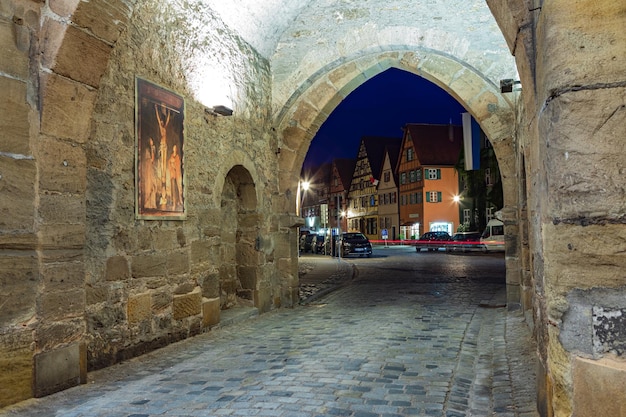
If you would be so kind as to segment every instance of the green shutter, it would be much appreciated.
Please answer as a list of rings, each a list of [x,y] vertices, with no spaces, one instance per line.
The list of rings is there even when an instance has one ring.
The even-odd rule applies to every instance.
[[[428,192],[426,192],[426,202],[430,202],[430,193]]]
[[[437,179],[441,179],[441,169],[437,169],[436,171]]]
[[[441,192],[437,192],[437,202],[442,202],[442,194]]]

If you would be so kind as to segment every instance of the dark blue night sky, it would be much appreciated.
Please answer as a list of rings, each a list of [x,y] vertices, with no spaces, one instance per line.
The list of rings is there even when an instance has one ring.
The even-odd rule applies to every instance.
[[[389,69],[368,81],[355,90],[338,106],[324,123],[312,141],[304,164],[305,168],[318,166],[335,158],[356,158],[361,137],[368,136],[402,137],[402,127],[408,123],[422,123],[445,124],[451,122],[456,125],[461,125],[461,113],[466,111],[456,100],[439,87],[423,78],[405,71],[394,69]]]

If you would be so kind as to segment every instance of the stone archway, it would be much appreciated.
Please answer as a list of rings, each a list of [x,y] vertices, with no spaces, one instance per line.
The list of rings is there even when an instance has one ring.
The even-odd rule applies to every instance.
[[[587,408],[589,387],[581,384],[589,374],[602,380],[604,364],[615,370],[608,352],[588,341],[580,344],[579,334],[597,334],[588,319],[593,309],[621,307],[624,293],[623,256],[623,141],[618,141],[625,116],[623,58],[624,3],[605,0],[576,2],[576,8],[559,1],[486,0],[516,63],[524,89],[518,119],[509,102],[496,89],[502,61],[485,59],[483,45],[441,30],[441,18],[425,25],[406,26],[407,14],[366,25],[368,15],[342,24],[347,29],[325,43],[299,26],[284,31],[283,43],[267,33],[280,33],[285,27],[252,23],[233,12],[234,20],[260,39],[275,39],[260,55],[247,49],[246,40],[217,26],[208,42],[228,50],[242,58],[235,67],[249,67],[249,76],[237,80],[251,90],[271,91],[235,115],[240,131],[256,129],[255,140],[245,141],[251,159],[268,157],[271,175],[244,164],[253,177],[261,212],[279,214],[257,223],[273,235],[265,242],[264,276],[256,284],[265,301],[276,297],[273,264],[280,264],[285,293],[296,299],[297,273],[292,264],[296,238],[287,231],[298,220],[292,218],[297,173],[316,130],[345,95],[376,74],[392,66],[420,75],[438,84],[466,106],[492,140],[504,178],[507,233],[507,281],[511,301],[520,291],[521,271],[525,288],[536,291],[537,331],[545,384],[555,395],[541,401],[564,415]],[[111,159],[90,153],[91,137],[99,106],[108,105],[97,96],[119,38],[143,1],[80,2],[75,0],[29,2],[12,0],[1,6],[3,51],[1,83],[8,99],[4,108],[11,121],[2,151],[3,207],[13,215],[6,216],[3,261],[12,285],[3,287],[10,296],[2,311],[8,325],[0,351],[10,358],[22,386],[16,387],[10,401],[51,392],[84,380],[86,301],[111,307],[105,287],[83,285],[90,273],[85,255],[90,233],[85,211],[89,200],[90,169],[104,167]],[[120,235],[121,249],[96,272],[113,286],[136,277],[138,264],[146,273],[154,266],[186,275],[188,255],[176,246],[185,245],[191,228],[176,228],[156,242],[172,251],[167,264],[161,251],[145,257],[126,254],[124,245],[133,239],[151,241],[133,233]],[[164,295],[142,292],[129,299],[136,308],[110,310],[113,322],[127,313],[138,325],[152,305],[165,312],[169,305]],[[311,7],[296,20],[297,6],[287,9],[282,22],[309,22],[322,32],[328,28],[308,16],[335,16],[328,2],[293,2]],[[194,101],[189,115],[211,133],[206,138],[233,137],[229,123],[218,120],[201,121],[207,110]],[[131,143],[132,115],[118,126],[103,123],[106,137],[120,137]],[[607,389],[596,401],[599,405],[624,396]],[[274,154],[280,154],[279,187],[275,187]],[[68,363],[60,372],[45,372],[47,364]],[[271,104],[276,116],[271,119],[269,112],[246,112],[251,109],[266,108]],[[129,182],[114,180],[103,185],[128,188]],[[243,163],[241,158],[220,163],[228,168]],[[212,199],[201,213],[215,213]],[[209,263],[200,249],[196,260]],[[515,156],[515,146],[524,151],[524,158]],[[516,183],[526,178],[528,192]],[[291,2],[274,2],[275,10]],[[300,39],[309,39],[309,43],[292,45]],[[270,134],[272,121],[279,132]],[[122,218],[131,204],[125,201]],[[196,245],[211,248],[213,241]],[[108,349],[112,337],[102,341]],[[524,305],[531,304],[529,291]],[[283,143],[273,143],[279,134]],[[193,203],[203,205],[203,196]]]
[[[285,191],[286,196],[296,194],[298,175],[310,144],[319,128],[338,104],[356,88],[378,74],[390,68],[397,68],[423,77],[439,86],[460,102],[475,118],[493,145],[501,173],[504,197],[504,216],[507,239],[507,295],[509,308],[518,308],[522,297],[518,250],[515,238],[518,232],[518,207],[519,194],[516,170],[517,158],[514,145],[515,106],[511,99],[500,93],[498,86],[469,66],[447,55],[430,50],[390,47],[389,51],[363,55],[327,65],[296,90],[278,116],[278,130],[282,137],[280,165],[281,190]],[[287,207],[296,207],[292,202],[287,202]]]
[[[258,250],[258,240],[259,228],[255,185],[249,172],[242,166],[236,166],[230,170],[226,176],[221,196],[222,226],[220,255],[222,260],[220,267],[220,306],[222,310],[242,306],[256,306],[258,281],[258,270],[260,262],[260,256]]]

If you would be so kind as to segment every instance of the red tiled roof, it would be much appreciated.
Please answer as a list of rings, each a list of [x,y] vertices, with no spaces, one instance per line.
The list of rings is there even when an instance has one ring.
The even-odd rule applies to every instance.
[[[398,183],[398,177],[396,168],[400,155],[401,146],[401,142],[391,144],[387,144],[386,151],[389,155],[390,165],[392,169],[392,174],[395,180],[396,184]],[[384,158],[382,162],[384,164]],[[383,167],[381,166],[381,172]]]
[[[371,136],[362,137],[362,142],[365,147],[367,153],[367,157],[372,171],[372,176],[376,179],[380,179],[380,175],[384,158],[386,147],[393,149],[397,147],[398,151],[401,144],[402,138],[395,138]]]
[[[350,188],[352,177],[356,163],[356,159],[348,158],[338,158],[333,160],[333,163],[335,166],[339,176],[339,178],[345,190],[349,190]]]
[[[457,164],[459,159],[459,155],[463,144],[463,131],[461,126],[449,125],[419,124],[406,124],[405,131],[410,137],[413,143],[416,156],[422,166],[453,166]]]

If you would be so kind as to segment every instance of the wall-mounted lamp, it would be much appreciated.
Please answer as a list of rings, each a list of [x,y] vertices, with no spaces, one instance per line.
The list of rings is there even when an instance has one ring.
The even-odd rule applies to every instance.
[[[500,89],[501,93],[509,93],[515,91],[520,91],[522,87],[521,86],[521,82],[517,80],[511,79],[502,79],[504,80],[500,80]]]
[[[212,108],[205,108],[205,112],[208,114],[215,116],[230,116],[233,114],[233,110],[225,106],[221,105],[217,105]]]

